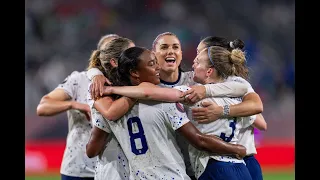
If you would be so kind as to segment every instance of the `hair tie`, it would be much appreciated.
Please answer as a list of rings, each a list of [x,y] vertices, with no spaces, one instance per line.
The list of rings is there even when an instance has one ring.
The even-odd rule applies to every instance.
[[[231,42],[233,41],[229,42],[229,46],[234,49],[235,49],[233,42]]]

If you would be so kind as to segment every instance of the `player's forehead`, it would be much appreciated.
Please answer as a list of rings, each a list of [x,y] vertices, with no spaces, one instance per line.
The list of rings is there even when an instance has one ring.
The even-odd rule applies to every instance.
[[[161,36],[158,40],[158,45],[162,46],[165,45],[180,45],[180,41],[179,40],[176,36],[172,35],[165,35]]]
[[[198,44],[197,49],[197,53],[199,54],[202,50],[206,48],[206,46],[204,42],[202,41]]]
[[[203,48],[199,53],[197,56],[199,60],[204,60],[208,58],[208,54],[207,51],[208,53],[208,48]]]
[[[155,59],[154,53],[147,49],[146,48],[142,54],[141,54],[139,58],[140,58],[142,62],[146,63],[154,59]]]

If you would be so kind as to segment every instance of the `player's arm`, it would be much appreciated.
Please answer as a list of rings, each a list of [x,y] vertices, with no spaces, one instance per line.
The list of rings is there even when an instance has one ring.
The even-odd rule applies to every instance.
[[[44,96],[42,98],[38,106],[37,107],[37,114],[40,116],[52,116],[57,114],[68,110],[72,108],[72,102],[74,102],[69,100],[71,99],[70,97],[64,90],[60,89],[56,89]]]
[[[169,102],[179,102],[184,100],[183,96],[182,95],[183,93],[179,90],[172,88],[163,88],[147,82],[142,82],[144,83],[141,83],[137,86],[111,86],[105,87],[104,95],[105,94],[116,94],[133,98],[137,99],[150,100],[162,101]]]
[[[267,130],[267,124],[262,114],[260,113],[261,114],[257,114],[256,118],[253,123],[252,126],[258,129],[263,131]]]
[[[194,103],[207,97],[240,97],[244,96],[247,92],[248,88],[246,84],[238,82],[232,81],[229,81],[225,82],[212,84],[198,85],[191,86],[191,89],[185,92],[184,92],[182,96],[188,95],[187,99],[189,103]]]
[[[164,113],[165,111],[168,116],[167,120],[169,119],[168,123],[170,123],[171,127],[179,133],[180,133],[188,140],[191,145],[200,150],[204,150],[213,153],[224,155],[237,155],[242,158],[246,155],[246,148],[241,145],[236,145],[225,142],[217,137],[212,135],[207,135],[202,133],[191,123],[186,114],[184,110],[182,105],[178,103],[168,103],[163,106]],[[179,106],[179,111],[178,109]]]
[[[93,127],[91,130],[91,135],[89,140],[87,144],[86,145],[86,153],[89,158],[92,158],[98,155],[103,149],[107,141],[108,133],[100,129],[95,126],[93,126]]]
[[[88,105],[72,100],[72,97],[76,96],[75,95],[76,83],[72,83],[77,80],[76,76],[77,72],[76,72],[67,77],[64,83],[61,84],[55,89],[48,94],[42,97],[42,98],[40,102],[37,107],[37,115],[42,116],[52,116],[68,110],[71,109],[76,109],[82,111],[80,112],[84,112],[87,117],[87,119],[90,119],[90,109]]]
[[[202,150],[222,155],[236,155],[242,158],[246,155],[246,149],[245,147],[240,145],[236,145],[225,142],[217,137],[212,135],[207,135],[202,133],[190,122],[188,122],[177,130],[180,133],[188,140],[191,145],[200,150]]]
[[[120,118],[126,114],[129,110],[135,104],[136,100],[131,98],[126,97],[122,97],[116,100],[114,100],[110,97],[108,96],[104,96],[99,99],[95,101],[93,106],[103,115],[103,117],[109,120],[114,121]]]
[[[91,96],[95,98],[95,99],[99,97],[103,96],[103,94],[104,86],[106,82],[110,85],[112,84],[104,75],[98,68],[90,68],[87,72],[86,74],[89,80],[92,82],[90,86],[90,92]]]
[[[92,122],[93,128],[91,129],[91,133],[90,138],[87,144],[86,145],[86,153],[89,158],[95,157],[96,156],[103,150],[105,145],[106,145],[109,134],[111,132],[108,124],[104,119],[100,112],[99,112],[91,106],[92,104],[92,102],[88,102],[90,103],[92,118]]]
[[[257,93],[253,92],[248,94],[243,97],[243,101],[241,103],[233,105],[230,105],[230,111],[228,116],[231,117],[241,117],[253,115],[258,114],[263,112],[263,105],[259,95]],[[223,108],[220,110],[223,111]]]

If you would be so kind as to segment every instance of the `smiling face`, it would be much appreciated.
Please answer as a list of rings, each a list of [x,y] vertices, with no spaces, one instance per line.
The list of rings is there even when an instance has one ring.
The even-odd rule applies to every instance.
[[[172,35],[163,35],[158,39],[154,50],[160,66],[161,70],[165,71],[166,72],[173,72],[177,71],[182,59],[182,54],[180,42],[178,38],[176,36]]]
[[[213,67],[210,66],[209,61],[207,50],[207,47],[200,52],[199,53],[194,60],[193,63],[192,67],[194,71],[194,75],[193,80],[198,83],[205,84],[208,78],[213,72]]]
[[[137,69],[137,73],[139,74],[139,78],[140,82],[148,82],[152,83],[156,85],[160,83],[160,68],[154,53],[149,50],[145,50],[139,57],[140,60]]]

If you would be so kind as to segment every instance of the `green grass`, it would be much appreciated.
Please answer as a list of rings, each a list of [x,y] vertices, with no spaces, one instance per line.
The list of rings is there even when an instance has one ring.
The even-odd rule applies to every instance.
[[[264,173],[264,180],[294,180],[294,172],[277,172],[271,173],[273,172],[267,172],[269,173]],[[53,176],[55,175],[51,175],[49,176],[28,176],[24,179],[27,180],[60,180],[60,176],[59,175]]]

